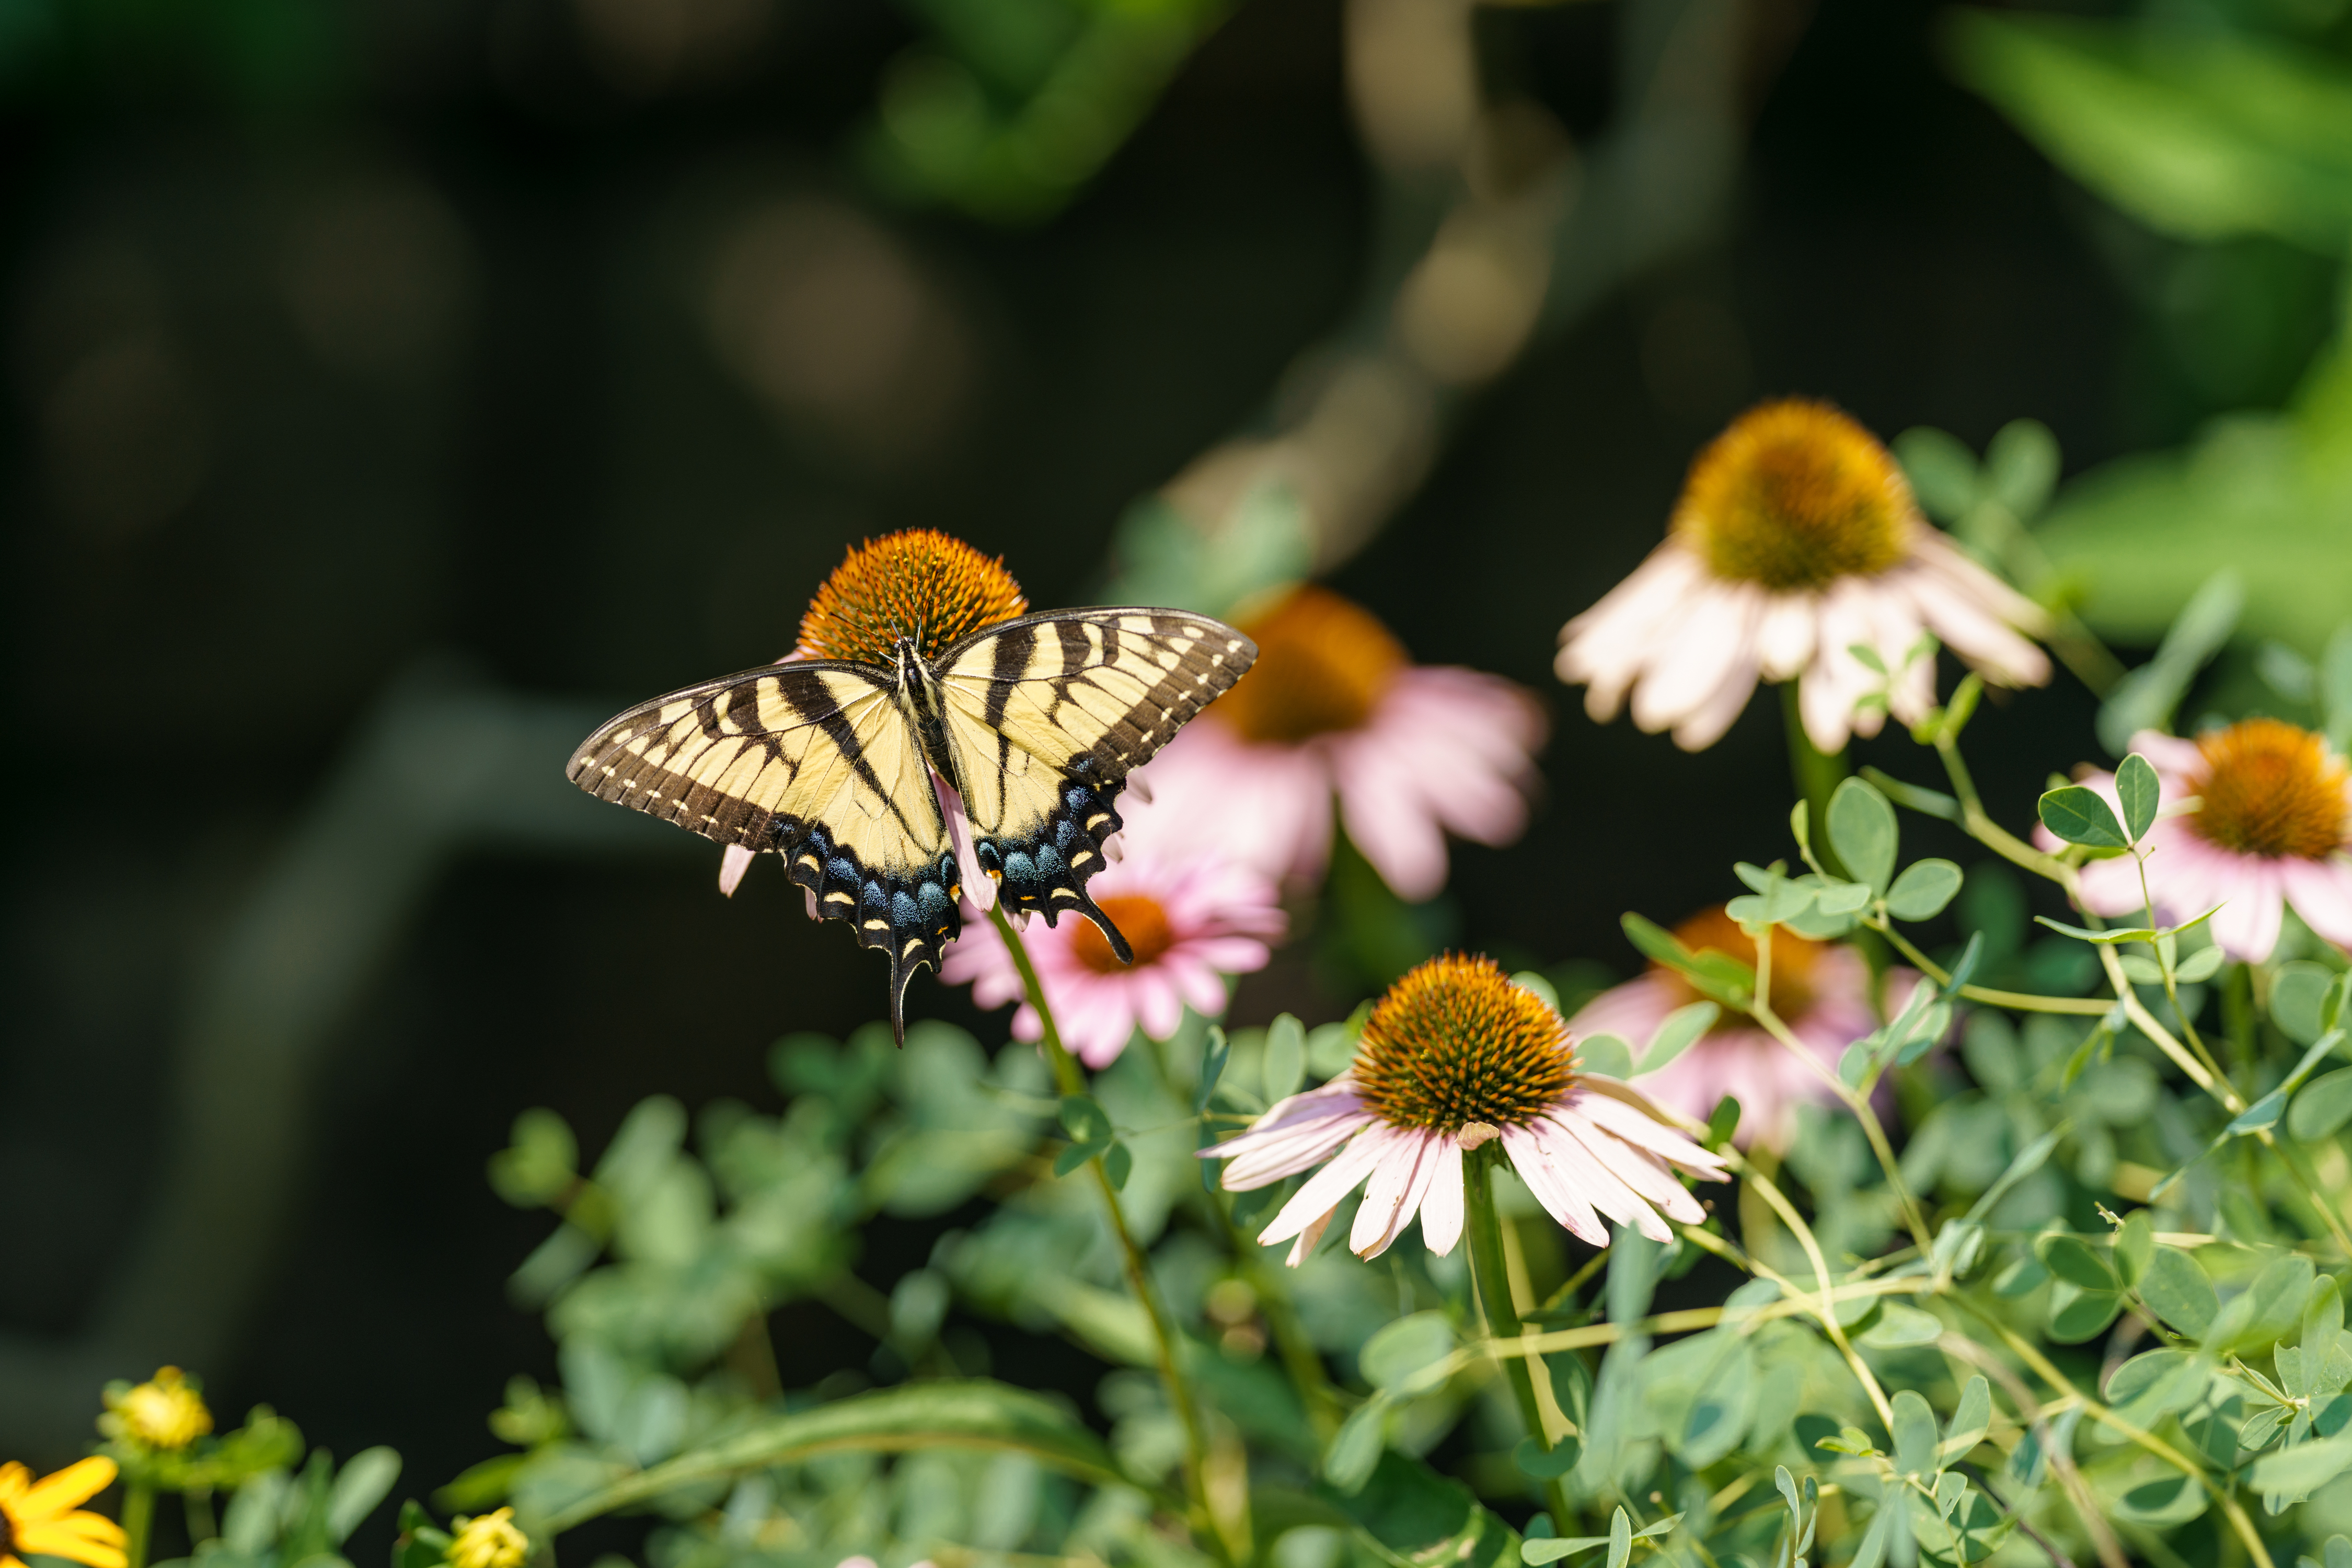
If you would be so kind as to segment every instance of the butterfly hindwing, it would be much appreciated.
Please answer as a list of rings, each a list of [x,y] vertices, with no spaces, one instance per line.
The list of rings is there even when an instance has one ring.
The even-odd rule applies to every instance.
[[[893,1022],[902,1037],[904,988],[919,966],[938,967],[944,948],[960,931],[960,878],[923,749],[887,673],[853,664],[809,661],[758,669],[691,687],[633,708],[604,725],[573,754],[567,775],[593,794],[675,822],[720,843],[780,852],[793,881],[807,889],[819,918],[845,920],[864,944],[889,953]]]
[[[1034,616],[978,632],[944,650],[933,666],[942,694],[947,742],[973,831],[975,854],[1010,907],[1041,911],[1052,925],[1062,911],[1076,911],[1095,921],[1122,960],[1130,957],[1125,940],[1086,894],[1085,882],[1103,866],[1102,842],[1123,826],[1114,804],[1129,772],[1145,763],[1181,725],[1245,673],[1256,656],[1256,647],[1239,632],[1209,617],[1164,609],[1104,608]]]

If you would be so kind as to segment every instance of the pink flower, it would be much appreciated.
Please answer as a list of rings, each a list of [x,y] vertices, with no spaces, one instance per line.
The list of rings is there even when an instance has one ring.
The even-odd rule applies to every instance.
[[[1795,1130],[1795,1107],[1803,1102],[1832,1102],[1836,1097],[1822,1079],[1759,1026],[1727,1014],[1708,1033],[1662,1068],[1632,1080],[1643,1092],[1692,1120],[1706,1120],[1727,1093],[1738,1100],[1742,1110],[1735,1142],[1783,1149]],[[1861,955],[1847,947],[1814,942],[1777,928],[1772,939],[1772,1008],[1824,1068],[1833,1073],[1846,1047],[1876,1029],[1869,967]],[[1627,1040],[1636,1056],[1670,1013],[1700,998],[1671,971],[1654,968],[1590,1000],[1570,1023],[1580,1037],[1608,1032]],[[1674,934],[1693,952],[1710,947],[1752,965],[1756,946],[1718,905],[1678,927]],[[1899,1006],[1917,980],[1909,971],[1895,970],[1887,977],[1892,1005]]]
[[[1982,569],[1919,516],[1904,474],[1876,440],[1851,418],[1824,404],[1792,399],[1763,404],[1735,421],[1694,463],[1667,538],[1629,578],[1563,628],[1556,668],[1562,681],[1587,684],[1587,710],[1597,722],[1612,721],[1630,691],[1633,721],[1646,732],[1672,730],[1676,745],[1694,752],[1713,744],[1746,708],[1758,680],[1797,680],[1806,735],[1822,752],[1843,751],[1851,732],[1876,735],[1885,715],[1863,699],[1883,690],[1895,717],[1911,723],[1934,704],[1934,659],[1913,657],[1929,630],[1995,684],[2039,685],[2050,679],[2049,660],[2023,634],[2044,626],[2042,610]],[[1866,647],[1880,669],[1855,655]]]
[[[1496,1141],[1531,1192],[1563,1227],[1596,1247],[1609,1241],[1601,1215],[1662,1241],[1673,1236],[1659,1215],[1696,1225],[1705,1213],[1673,1172],[1724,1181],[1725,1161],[1668,1128],[1655,1106],[1621,1081],[1576,1071],[1568,1027],[1542,999],[1511,984],[1489,959],[1446,955],[1425,962],[1393,985],[1367,1021],[1357,1061],[1325,1087],[1281,1100],[1243,1134],[1202,1154],[1229,1161],[1222,1181],[1227,1191],[1253,1190],[1320,1165],[1259,1237],[1262,1246],[1294,1240],[1287,1261],[1297,1267],[1317,1245],[1341,1201],[1360,1184],[1365,1188],[1349,1237],[1350,1249],[1368,1259],[1385,1251],[1417,1216],[1431,1251],[1450,1254],[1465,1226],[1465,1152]]]
[[[1331,851],[1334,795],[1349,838],[1400,896],[1415,902],[1436,895],[1447,875],[1446,833],[1486,844],[1507,843],[1524,829],[1535,754],[1546,738],[1548,723],[1531,694],[1499,678],[1458,668],[1413,666],[1388,629],[1368,613],[1329,590],[1306,584],[1242,627],[1261,648],[1252,672],[1178,736],[1150,765],[1151,783],[1172,833],[1213,844],[1285,880],[1310,882],[1322,876]]]
[[[2318,734],[2272,719],[2251,719],[2189,741],[2143,731],[2131,744],[2156,767],[2166,810],[2196,798],[2197,808],[2160,816],[2144,839],[2147,893],[2166,922],[2190,919],[2220,904],[2210,924],[2215,942],[2231,958],[2259,964],[2276,946],[2286,904],[2315,931],[2340,947],[2352,948],[2352,858],[2346,853],[2352,828],[2352,776]],[[2129,856],[2085,863],[2079,873],[2085,906],[2102,916],[2127,916],[2145,910],[2139,868]],[[2122,815],[2113,773],[2099,773],[2082,779]],[[2037,829],[2037,841],[2053,849],[2059,843],[2046,829]]]
[[[1207,1016],[1222,1015],[1228,1000],[1223,976],[1256,971],[1270,960],[1268,942],[1286,930],[1275,884],[1264,873],[1210,853],[1180,855],[1132,824],[1119,837],[1126,855],[1090,879],[1087,891],[1129,941],[1135,962],[1123,965],[1093,923],[1073,914],[1055,926],[1029,922],[1023,940],[1066,1047],[1090,1068],[1101,1068],[1118,1058],[1138,1028],[1157,1040],[1175,1034],[1186,1005]],[[1042,1023],[1028,1002],[1011,954],[992,923],[967,910],[964,934],[948,952],[941,978],[950,984],[972,983],[974,1002],[984,1008],[1021,1002],[1012,1027],[1015,1038],[1039,1040]]]

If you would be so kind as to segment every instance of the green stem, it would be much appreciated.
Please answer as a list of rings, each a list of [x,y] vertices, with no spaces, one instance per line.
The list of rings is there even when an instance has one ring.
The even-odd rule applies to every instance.
[[[1466,1154],[1464,1162],[1465,1241],[1470,1269],[1489,1340],[1517,1340],[1524,1331],[1511,1297],[1499,1218],[1491,1192],[1492,1145]],[[1533,1381],[1532,1358],[1521,1354],[1501,1358],[1530,1441],[1546,1453],[1551,1450]],[[1563,1479],[1543,1482],[1541,1490],[1557,1526],[1564,1528],[1570,1515]]]
[[[2109,999],[2052,997],[1968,985],[1962,987],[1960,994],[1966,999],[2014,1010],[2084,1016],[2104,1016],[2114,1005]],[[1888,922],[1873,918],[1869,921],[1871,928],[1881,932],[1915,965],[1940,985],[1948,984],[1950,975]]]
[[[1129,1287],[1147,1313],[1153,1335],[1159,1373],[1181,1425],[1186,1445],[1186,1495],[1197,1516],[1196,1531],[1214,1545],[1221,1558],[1230,1559],[1208,1506],[1205,1481],[1208,1447],[1199,1411],[1180,1366],[1176,1331],[1150,1280],[1148,1259],[1125,1221],[1121,1203],[1100,1158],[1087,1163],[1112,1232],[1121,1247]],[[1013,959],[1028,1000],[1040,1019],[1042,1040],[1062,1095],[1084,1095],[1087,1085],[1079,1066],[1062,1043],[1052,1009],[1024,942],[999,903],[991,907],[990,917]]]
[[[1825,868],[1842,875],[1843,869],[1829,842],[1825,823],[1830,797],[1849,771],[1845,752],[1827,755],[1815,749],[1802,721],[1799,682],[1792,680],[1781,683],[1785,731],[1793,783],[1808,806],[1811,842]]]
[[[135,1479],[128,1487],[120,1521],[126,1536],[125,1548],[128,1568],[145,1568],[155,1499],[152,1483]]]

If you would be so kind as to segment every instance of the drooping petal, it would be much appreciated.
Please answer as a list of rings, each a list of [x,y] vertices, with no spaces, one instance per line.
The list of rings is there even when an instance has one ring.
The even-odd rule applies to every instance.
[[[1320,1242],[1336,1211],[1336,1205],[1333,1210],[1327,1210],[1298,1234],[1286,1259],[1286,1266],[1296,1268],[1301,1266]]]
[[[1438,1150],[1448,1142],[1442,1133],[1418,1129],[1401,1129],[1388,1154],[1374,1170],[1358,1210],[1349,1238],[1350,1249],[1367,1259],[1382,1254],[1414,1219],[1437,1167]]]
[[[1727,1167],[1727,1161],[1604,1091],[1578,1094],[1559,1114],[1574,1113],[1623,1141],[1646,1150],[1679,1166],[1719,1179]]]
[[[1465,1179],[1462,1149],[1454,1139],[1444,1139],[1438,1153],[1436,1167],[1419,1211],[1424,1244],[1436,1256],[1448,1256],[1461,1237],[1465,1216]]]
[[[1260,1244],[1269,1246],[1298,1234],[1318,1215],[1328,1215],[1347,1194],[1374,1172],[1395,1142],[1395,1131],[1377,1122],[1364,1126],[1342,1150],[1306,1182],[1259,1236]]]
[[[1528,1188],[1552,1216],[1572,1234],[1596,1247],[1608,1245],[1608,1233],[1587,1197],[1547,1158],[1546,1152],[1533,1131],[1524,1127],[1507,1126],[1501,1129],[1501,1140],[1507,1154]]]

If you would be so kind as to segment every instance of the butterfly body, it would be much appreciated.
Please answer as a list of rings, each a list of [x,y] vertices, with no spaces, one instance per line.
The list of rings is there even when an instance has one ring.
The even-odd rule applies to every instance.
[[[971,827],[973,858],[1011,910],[1091,919],[1123,960],[1129,944],[1085,890],[1105,861],[1104,842],[1124,826],[1115,805],[1128,773],[1250,668],[1255,646],[1223,623],[1181,611],[1115,608],[1034,615],[980,630],[926,658],[912,636],[897,637],[888,666],[845,660],[798,660],[723,677],[637,705],[602,726],[573,755],[567,775],[594,795],[668,819],[720,843],[778,852],[819,918],[847,921],[862,944],[890,954],[892,1021],[902,1036],[904,990],[918,968],[934,968],[961,930],[961,872],[933,775],[954,791]]]

